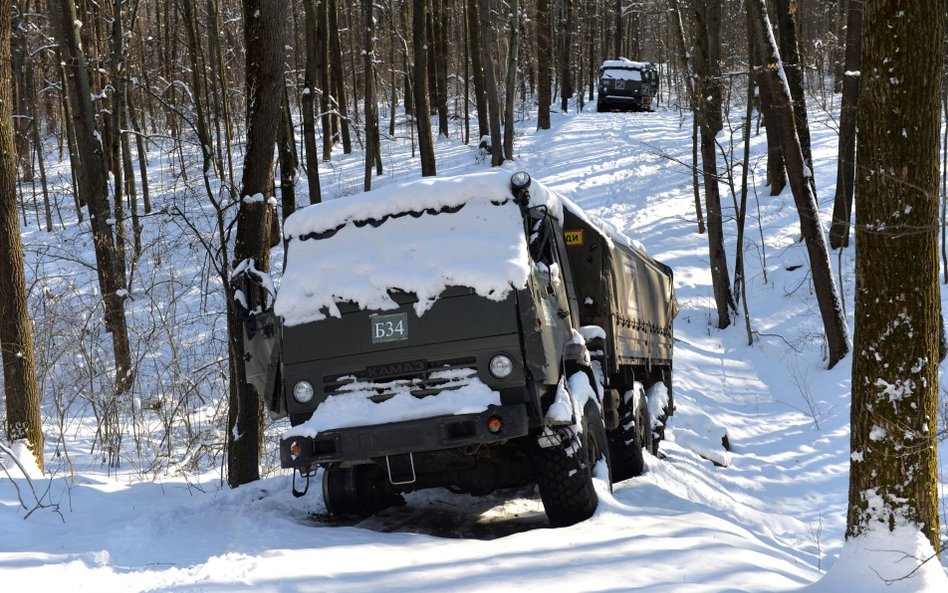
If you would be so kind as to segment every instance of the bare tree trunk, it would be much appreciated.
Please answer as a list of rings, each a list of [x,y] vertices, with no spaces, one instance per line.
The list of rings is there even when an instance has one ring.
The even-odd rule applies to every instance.
[[[337,0],[329,0],[329,14],[331,75],[333,79],[333,92],[340,121],[340,128],[344,154],[350,154],[352,150],[347,98],[343,74],[343,65],[340,40],[339,38]]]
[[[829,235],[831,248],[849,247],[849,237],[853,198],[855,168],[857,103],[859,95],[859,86],[862,40],[862,0],[849,0],[849,10],[847,18],[846,50],[842,86],[842,101],[840,109],[840,125],[838,155],[836,192],[834,202],[833,219]]]
[[[32,181],[34,176],[33,163],[30,151],[30,135],[29,131],[30,119],[28,114],[32,111],[29,98],[33,81],[28,79],[27,72],[27,67],[29,52],[25,29],[22,18],[29,9],[28,4],[25,8],[17,1],[6,14],[10,14],[13,18],[11,48],[12,63],[11,70],[14,74],[11,84],[11,89],[16,106],[15,113],[17,118],[13,120],[16,150],[19,170],[23,181]]]
[[[438,112],[438,135],[447,138],[449,134],[448,121],[448,95],[447,91],[448,69],[448,50],[446,34],[447,17],[445,0],[432,0],[433,11],[432,18],[434,36],[432,42],[435,48],[434,58],[432,62],[435,66],[436,75],[434,80],[437,114]]]
[[[11,18],[0,18],[0,269],[4,270],[4,280],[0,284],[0,351],[2,358],[6,412],[6,436],[11,442],[25,438],[29,445],[39,468],[44,469],[44,440],[40,410],[40,393],[37,385],[26,290],[22,244],[16,206],[17,164],[12,115],[13,89],[11,55]],[[0,15],[11,15],[11,0],[0,0]]]
[[[709,247],[709,259],[718,318],[718,328],[723,329],[731,324],[731,312],[736,310],[731,289],[723,236],[723,223],[717,166],[717,150],[715,137],[722,128],[720,73],[720,50],[721,0],[711,0],[694,6],[696,45],[695,68],[697,76],[695,94],[696,100],[701,104],[697,115],[700,127],[700,137]]]
[[[129,389],[133,381],[131,358],[124,308],[125,288],[110,225],[111,213],[109,208],[107,174],[102,145],[95,127],[95,114],[85,57],[81,49],[74,0],[49,0],[50,19],[56,30],[62,62],[66,71],[66,85],[69,94],[77,150],[82,156],[81,165],[78,169],[78,190],[88,207],[93,234],[100,288],[104,304],[106,329],[111,333],[116,367],[116,392],[123,393]]]
[[[700,193],[700,185],[698,177],[698,129],[702,102],[695,98],[695,80],[693,60],[687,48],[682,16],[678,0],[670,0],[671,8],[671,17],[674,22],[676,30],[676,38],[679,50],[685,70],[684,78],[686,83],[687,95],[692,109],[693,117],[692,144],[692,183],[694,195],[695,209],[699,235],[705,233],[705,224],[701,206]]]
[[[237,229],[234,256],[236,264],[253,259],[258,269],[266,272],[269,263],[271,219],[273,212],[269,193],[273,185],[273,153],[280,121],[281,92],[284,76],[284,30],[286,3],[282,0],[243,0],[244,31],[246,48],[246,85],[248,114],[247,143],[237,219]],[[230,393],[227,438],[228,484],[233,487],[258,480],[262,432],[260,425],[262,401],[254,388],[246,380],[242,327],[231,306],[228,322],[231,362]]]
[[[414,98],[415,118],[418,132],[419,148],[423,176],[436,176],[436,168],[431,131],[430,112],[427,72],[427,62],[428,58],[426,32],[427,10],[426,0],[413,0],[413,16],[414,70],[413,93]]]
[[[510,10],[511,14],[509,50],[508,55],[505,98],[504,153],[508,159],[513,157],[513,145],[515,130],[515,108],[517,73],[519,63],[520,17],[520,9],[519,0],[510,0]]]
[[[551,46],[551,39],[550,0],[537,0],[536,18],[537,58],[538,116],[538,129],[550,129],[551,125],[550,117],[551,91],[551,66],[550,62]]]
[[[319,159],[317,155],[315,113],[315,84],[318,79],[317,58],[317,27],[316,0],[303,0],[305,14],[304,31],[306,54],[305,73],[301,104],[303,123],[303,131],[305,162],[310,205],[321,202],[321,191],[318,164]]]
[[[201,144],[202,161],[202,168],[205,175],[215,163],[213,157],[213,143],[206,117],[206,110],[204,104],[204,82],[203,64],[199,58],[204,54],[198,40],[197,27],[193,6],[194,0],[180,0],[180,5],[182,9],[186,36],[188,42],[191,72],[192,95],[194,102],[194,118],[198,139]],[[215,171],[216,175],[221,176],[221,171]]]
[[[562,53],[560,63],[560,106],[563,113],[568,112],[568,102],[573,93],[571,54],[573,19],[573,0],[563,0],[562,12]]]
[[[332,125],[330,114],[330,89],[329,56],[329,17],[328,2],[324,0],[319,0],[315,2],[316,10],[317,31],[315,44],[316,54],[316,70],[318,77],[320,90],[319,97],[319,106],[321,118],[322,136],[322,159],[325,163],[330,161],[333,142]]]
[[[774,107],[777,116],[789,180],[800,219],[801,231],[808,251],[814,288],[820,310],[828,345],[829,357],[828,365],[830,369],[849,352],[849,340],[848,329],[830,263],[827,246],[820,221],[817,200],[810,177],[813,172],[806,167],[795,126],[790,91],[786,84],[779,52],[773,38],[764,0],[751,0],[748,5],[754,19],[757,42],[762,51],[764,62],[764,73],[761,84],[768,85],[775,100]]]
[[[364,109],[365,125],[365,159],[363,191],[370,191],[372,187],[372,169],[379,151],[377,128],[377,107],[375,95],[374,47],[374,28],[373,0],[362,0],[363,24],[365,30],[364,45],[364,97],[365,105]]]
[[[492,166],[499,166],[505,159],[503,148],[500,121],[500,108],[491,48],[490,26],[484,26],[490,22],[489,0],[479,0],[479,13],[482,25],[480,29],[481,37],[481,59],[484,70],[486,98],[487,98],[489,125],[491,142],[491,160]]]
[[[482,58],[482,41],[481,26],[489,26],[489,22],[481,24],[479,12],[480,0],[466,0],[467,20],[470,30],[471,60],[472,64],[475,102],[478,124],[478,139],[490,134],[485,73]]]
[[[938,172],[940,113],[939,94],[942,90],[945,24],[945,6],[911,2],[894,4],[875,0],[865,0],[862,67],[863,72],[885,74],[863,77],[859,103],[857,160],[861,174],[856,179],[856,295],[855,313],[856,335],[852,373],[850,484],[846,538],[854,538],[872,530],[892,530],[898,527],[920,530],[938,553],[941,543],[938,488],[939,344],[941,333],[941,303],[938,280]]]
[[[783,62],[786,81],[791,93],[795,127],[798,136],[805,165],[812,171],[811,143],[806,106],[802,58],[799,48],[797,29],[796,8],[796,0],[774,0],[777,13],[777,21],[779,33],[779,50]],[[811,174],[809,179],[815,193],[815,182]]]
[[[296,179],[298,159],[294,134],[291,108],[288,91],[284,80],[282,92],[281,111],[281,118],[277,138],[280,172],[281,220],[283,221],[296,210],[295,183]]]

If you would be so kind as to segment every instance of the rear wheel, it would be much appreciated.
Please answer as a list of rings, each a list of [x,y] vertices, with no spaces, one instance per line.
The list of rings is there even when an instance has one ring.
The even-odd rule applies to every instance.
[[[533,454],[537,484],[547,516],[554,527],[568,526],[590,518],[599,504],[593,481],[593,477],[599,463],[606,470],[608,483],[609,455],[605,430],[600,412],[595,402],[591,400],[585,404],[583,417],[579,425],[560,428],[562,440],[559,444],[544,448],[537,445]]]
[[[615,482],[642,475],[645,468],[643,449],[652,452],[656,445],[653,441],[650,415],[644,390],[640,383],[635,383],[633,389],[625,393],[621,398],[619,409],[620,420],[617,428],[608,434],[609,449],[612,462],[612,478]]]

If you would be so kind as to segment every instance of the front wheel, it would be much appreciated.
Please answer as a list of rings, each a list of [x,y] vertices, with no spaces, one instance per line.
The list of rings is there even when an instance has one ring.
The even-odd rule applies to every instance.
[[[536,446],[533,455],[537,484],[546,513],[552,526],[559,527],[572,525],[591,517],[598,506],[598,497],[592,479],[600,464],[606,471],[608,484],[609,457],[605,429],[599,409],[595,402],[591,400],[585,404],[583,418],[576,425],[560,428],[561,443],[547,447]]]
[[[325,472],[323,478],[323,497],[327,510],[331,515],[360,518],[365,518],[399,502],[401,497],[392,490],[384,473],[378,466],[370,464],[348,467],[330,466]]]

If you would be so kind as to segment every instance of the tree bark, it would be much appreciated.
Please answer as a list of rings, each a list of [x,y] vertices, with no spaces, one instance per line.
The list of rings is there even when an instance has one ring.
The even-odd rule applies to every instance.
[[[315,114],[315,86],[318,79],[317,60],[317,31],[316,0],[303,0],[304,12],[304,32],[306,52],[306,59],[304,77],[304,86],[301,102],[305,163],[310,204],[315,204],[321,202],[321,191],[318,167],[319,158],[317,152]]]
[[[700,127],[701,156],[706,205],[710,263],[713,289],[718,316],[718,328],[723,329],[731,325],[731,311],[736,311],[732,293],[723,236],[723,223],[716,158],[718,153],[715,138],[722,128],[722,104],[720,82],[720,33],[722,6],[721,0],[711,0],[694,5],[696,43],[695,68],[697,77],[695,95],[700,107],[696,114]]]
[[[12,115],[11,18],[1,18],[0,23],[0,269],[4,270],[4,279],[0,284],[0,350],[2,358],[6,412],[6,435],[9,441],[26,439],[40,470],[44,468],[44,441],[40,408],[40,393],[37,385],[26,289],[22,244],[16,204],[17,162]],[[0,0],[0,15],[11,15],[12,8],[10,0]]]
[[[340,129],[343,145],[343,153],[349,155],[352,151],[350,128],[348,114],[348,106],[343,74],[343,65],[338,26],[338,12],[336,0],[328,0],[329,6],[330,52],[330,69],[333,80],[333,94],[340,121]]]
[[[677,0],[670,0],[671,8],[671,14],[676,30],[676,38],[685,71],[684,77],[686,85],[687,95],[692,109],[693,117],[692,149],[693,156],[692,179],[696,216],[699,234],[704,234],[706,229],[700,199],[700,186],[698,178],[698,122],[702,103],[695,98],[695,78],[692,58],[688,51],[680,6]]]
[[[319,83],[319,105],[322,134],[322,161],[330,162],[333,143],[333,136],[330,112],[330,96],[329,49],[329,17],[328,2],[324,0],[314,0],[316,9],[317,32],[315,46],[315,60]]]
[[[515,108],[517,72],[519,66],[520,10],[519,0],[510,0],[509,8],[511,13],[510,32],[505,93],[504,143],[504,153],[508,159],[513,157],[513,144],[515,132]]]
[[[478,140],[490,134],[486,84],[481,45],[482,41],[479,8],[480,0],[466,0],[467,16],[470,33],[471,55],[476,111],[478,123]]]
[[[436,176],[436,168],[431,129],[429,94],[428,89],[427,66],[428,53],[426,47],[427,41],[426,36],[427,6],[426,0],[413,0],[413,15],[414,69],[413,91],[416,122],[419,142],[419,149],[423,176]]]
[[[133,381],[131,358],[124,307],[124,292],[123,273],[119,266],[110,223],[111,217],[107,176],[102,144],[95,126],[95,113],[85,56],[81,48],[74,0],[49,0],[50,19],[55,28],[61,57],[60,62],[65,64],[66,83],[76,140],[76,147],[81,157],[81,165],[78,169],[78,190],[88,208],[93,235],[99,281],[105,312],[105,326],[112,336],[116,368],[116,392],[123,393],[129,389]]]
[[[499,166],[504,160],[503,148],[500,121],[500,109],[498,93],[491,50],[490,26],[483,26],[490,23],[489,0],[479,0],[479,13],[482,25],[480,29],[481,39],[481,59],[484,70],[485,86],[487,101],[490,136],[491,140],[491,160],[492,166]]]
[[[573,19],[573,0],[563,0],[562,12],[562,34],[563,38],[561,47],[562,53],[560,61],[560,108],[563,113],[568,113],[568,102],[573,93],[571,54]]]
[[[550,15],[550,0],[537,0],[536,17],[537,58],[538,118],[538,129],[550,129],[551,125],[550,114],[550,108],[552,92],[551,83],[551,68],[550,59],[551,45],[550,28],[551,24]]]
[[[445,138],[449,137],[448,118],[448,93],[447,89],[448,71],[448,50],[446,32],[447,22],[446,5],[445,0],[432,0],[433,11],[432,18],[434,35],[432,40],[435,50],[433,62],[435,66],[436,75],[434,81],[435,88],[436,106],[438,117],[438,135]]]
[[[850,222],[852,211],[855,176],[857,102],[859,97],[862,38],[862,0],[849,0],[847,24],[845,62],[842,80],[842,100],[840,110],[840,123],[836,191],[834,202],[833,219],[829,234],[831,248],[849,247]]]
[[[945,10],[933,10],[928,3],[864,1],[863,85],[859,102],[856,193],[856,237],[855,350],[852,373],[850,485],[847,538],[855,537],[875,526],[909,525],[920,529],[938,552],[940,546],[937,449],[938,439],[940,301],[938,278],[938,161]]]
[[[806,166],[796,129],[790,89],[783,82],[785,78],[779,52],[773,36],[764,0],[751,0],[747,7],[751,11],[758,45],[762,52],[764,71],[761,82],[768,87],[775,100],[774,107],[783,147],[789,180],[800,219],[801,234],[807,247],[814,287],[826,335],[829,356],[828,365],[830,369],[849,352],[848,329],[830,263],[828,250],[819,216],[818,204],[811,179],[812,171]]]
[[[365,155],[363,191],[370,191],[372,187],[372,169],[377,159],[379,147],[377,128],[377,105],[375,95],[374,46],[374,28],[373,0],[362,0],[364,35],[364,96],[365,106],[364,110],[365,126]]]
[[[779,50],[782,60],[787,84],[791,93],[795,127],[798,136],[805,165],[812,171],[811,144],[805,98],[805,84],[802,60],[799,48],[797,29],[796,8],[796,0],[775,0],[779,38]],[[816,192],[814,179],[811,173],[809,180],[814,185],[812,192]]]
[[[244,31],[246,52],[247,142],[241,186],[234,253],[235,265],[249,259],[255,260],[258,270],[268,271],[273,209],[270,192],[273,186],[273,155],[280,118],[281,93],[284,75],[284,26],[287,4],[282,0],[243,0]],[[232,372],[230,386],[227,439],[228,482],[233,488],[259,479],[259,464],[262,434],[260,425],[262,401],[254,388],[246,382],[242,327],[231,307],[228,322]]]

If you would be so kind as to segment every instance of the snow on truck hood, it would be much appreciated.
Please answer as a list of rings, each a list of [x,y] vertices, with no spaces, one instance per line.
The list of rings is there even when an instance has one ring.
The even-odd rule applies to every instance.
[[[306,207],[289,216],[284,231],[287,241],[287,263],[274,308],[286,325],[295,325],[339,315],[336,302],[349,301],[369,310],[390,310],[399,307],[387,291],[394,289],[417,294],[416,313],[422,315],[448,286],[464,286],[489,299],[504,300],[511,290],[525,288],[530,266],[522,219],[510,188],[510,170],[502,169],[455,177],[435,177],[382,187],[373,191]],[[562,219],[562,199],[535,181],[530,186],[531,206],[545,205],[553,216]]]

